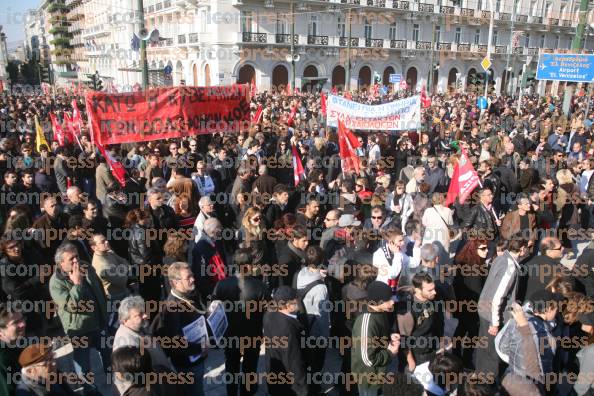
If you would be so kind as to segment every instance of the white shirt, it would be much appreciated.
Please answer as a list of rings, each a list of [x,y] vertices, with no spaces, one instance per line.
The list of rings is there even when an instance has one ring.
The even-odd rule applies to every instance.
[[[586,193],[587,191],[589,182],[591,177],[594,172],[594,170],[590,170],[586,171],[583,171],[580,177],[579,188],[579,192],[582,193]]]
[[[409,257],[402,251],[394,253],[390,264],[382,248],[380,247],[373,253],[373,265],[378,269],[378,273],[376,280],[388,284],[389,279],[393,279],[398,277],[405,266],[413,268],[420,264],[420,247],[413,247],[413,256]]]

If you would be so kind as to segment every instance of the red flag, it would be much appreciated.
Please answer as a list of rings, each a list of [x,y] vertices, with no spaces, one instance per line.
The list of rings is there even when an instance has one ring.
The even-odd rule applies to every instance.
[[[337,95],[338,91],[336,86],[333,86],[331,91],[333,95]]]
[[[120,184],[124,188],[126,184],[125,176],[127,172],[121,163],[111,156],[111,154],[107,152],[103,146],[97,142],[96,143],[99,150],[106,160],[112,172],[112,174]]]
[[[292,94],[291,90],[291,86],[290,83],[287,83],[286,90],[286,94],[287,96],[291,96]]]
[[[321,97],[321,113],[324,115],[328,114],[327,113],[327,108],[326,97],[322,92]]]
[[[426,94],[426,89],[424,85],[421,90],[421,101],[423,108],[427,108],[431,106],[431,100]]]
[[[345,91],[343,95],[343,97],[349,100],[352,100],[352,96],[350,92],[346,91]]]
[[[345,173],[353,171],[360,173],[360,166],[359,159],[356,153],[355,149],[360,147],[357,137],[348,129],[347,129],[342,121],[338,119],[338,136],[340,153],[340,157],[342,161],[342,168]]]
[[[292,145],[293,168],[294,170],[294,182],[295,186],[297,186],[301,180],[302,177],[305,178],[305,172],[300,158],[295,145]]]
[[[466,152],[462,147],[460,158],[458,162],[454,168],[454,172],[452,176],[446,199],[445,206],[451,205],[455,200],[457,196],[462,205],[479,183],[479,178],[470,161],[467,156]]]
[[[54,114],[50,112],[50,118],[54,134],[54,136],[57,140],[60,146],[64,146],[65,143],[64,138],[65,137],[64,133],[60,124],[57,120],[55,114]]]
[[[252,119],[252,124],[259,124],[262,118],[263,112],[263,108],[261,104],[260,104],[257,109],[257,110]]]
[[[76,100],[73,99],[71,103],[72,105],[73,111],[72,120],[75,124],[75,126],[78,130],[78,135],[79,133],[80,135],[83,122],[82,119]]]

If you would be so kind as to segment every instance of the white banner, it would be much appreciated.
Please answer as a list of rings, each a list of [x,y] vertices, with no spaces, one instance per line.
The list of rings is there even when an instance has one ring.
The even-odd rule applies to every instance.
[[[329,95],[327,103],[327,126],[332,127],[338,127],[338,120],[343,121],[348,129],[355,130],[410,130],[420,128],[421,103],[419,95],[404,99],[380,105],[368,105],[355,102],[346,99],[341,96]]]

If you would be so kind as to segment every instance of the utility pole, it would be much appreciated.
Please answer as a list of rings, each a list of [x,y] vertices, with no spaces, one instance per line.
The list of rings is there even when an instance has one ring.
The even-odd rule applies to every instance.
[[[487,53],[487,57],[490,61],[491,55],[491,50],[493,33],[494,17],[494,12],[495,12],[493,4],[493,0],[489,0],[490,12],[490,21],[488,38]],[[487,98],[489,82],[489,70],[485,70],[485,86],[484,97]]]
[[[571,50],[578,51],[582,49],[583,38],[586,25],[586,18],[588,11],[589,0],[581,0],[580,4],[578,24],[575,35],[572,41],[571,46]]]
[[[142,71],[142,82],[141,84],[143,92],[148,89],[149,82],[147,57],[146,50],[146,40],[140,38],[140,60]],[[143,31],[145,28],[144,13],[143,0],[137,0],[137,4],[139,16],[139,31]]]
[[[295,93],[295,82],[296,78],[295,65],[295,48],[294,44],[295,28],[295,11],[294,0],[291,0],[291,6],[290,10],[291,16],[291,25],[290,44],[291,66],[291,87]]]
[[[514,26],[516,13],[516,1],[514,1],[513,6],[511,20],[510,37],[510,41],[509,50],[507,54],[505,71],[507,76],[506,81],[507,85],[505,88],[507,94],[509,95],[511,90],[511,79],[512,81],[511,74],[512,74],[509,66],[510,58],[514,48],[513,47]]]
[[[348,15],[347,20],[348,18],[347,48],[347,52],[346,69],[345,73],[346,77],[346,91],[350,91],[351,69],[351,43],[352,15],[352,11],[350,7],[348,10]]]
[[[430,95],[434,94],[433,89],[434,64],[435,42],[435,17],[431,17],[432,21],[432,29],[431,52],[431,57],[430,70],[429,74],[427,91],[429,95]]]

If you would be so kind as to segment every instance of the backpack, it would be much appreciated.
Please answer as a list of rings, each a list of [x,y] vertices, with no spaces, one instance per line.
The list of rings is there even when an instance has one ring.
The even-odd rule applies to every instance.
[[[306,308],[304,302],[304,300],[308,293],[315,287],[319,285],[326,285],[323,279],[319,279],[308,284],[305,288],[299,289],[296,286],[297,282],[298,272],[296,272],[293,279],[293,288],[297,290],[297,299],[299,311],[298,318],[299,316],[300,320],[305,327],[307,335],[309,334],[311,329],[312,328],[316,318],[315,315],[311,315],[307,314]]]

